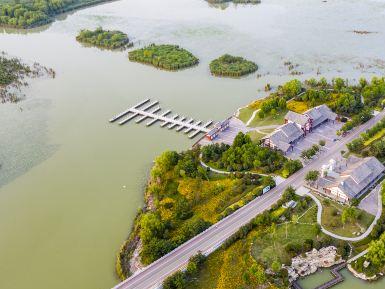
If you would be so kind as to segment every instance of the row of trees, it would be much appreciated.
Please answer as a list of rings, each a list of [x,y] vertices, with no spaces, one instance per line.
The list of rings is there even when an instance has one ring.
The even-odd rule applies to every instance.
[[[382,137],[377,140],[373,140],[369,145],[364,143],[369,140],[385,128],[385,119],[382,120],[375,124],[373,127],[362,133],[360,137],[355,139],[346,145],[350,152],[351,152],[365,156],[374,156],[381,159],[385,158],[385,141]]]
[[[34,0],[20,3],[18,0],[12,3],[2,4],[0,6],[0,25],[9,26],[19,28],[25,28],[43,24],[50,22],[52,19],[52,17],[59,13],[65,12],[68,7],[73,4],[78,0]]]
[[[362,111],[355,115],[348,121],[342,126],[341,130],[342,132],[346,132],[351,130],[355,127],[360,125],[366,122],[373,117],[372,109],[368,108],[366,108],[362,110]]]
[[[162,286],[163,289],[183,289],[187,288],[187,284],[192,280],[197,277],[202,266],[206,259],[206,257],[201,252],[197,252],[199,253],[190,258],[185,271],[178,271],[168,277],[163,281]]]

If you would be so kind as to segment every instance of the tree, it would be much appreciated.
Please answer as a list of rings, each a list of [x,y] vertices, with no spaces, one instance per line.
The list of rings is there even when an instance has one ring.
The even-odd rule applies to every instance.
[[[157,238],[162,237],[164,230],[164,224],[162,223],[158,214],[151,212],[149,212],[141,216],[140,224],[141,228],[140,232],[140,236],[143,242],[148,242],[152,239],[156,237]]]
[[[185,276],[181,271],[177,271],[177,272],[171,275],[164,280],[162,284],[162,288],[165,289],[181,289],[185,288],[186,282],[187,282]]]
[[[283,93],[287,95],[288,99],[292,98],[299,94],[301,92],[302,88],[302,84],[299,80],[295,79],[285,83],[282,88]]]
[[[350,221],[357,217],[357,212],[355,208],[353,207],[348,207],[344,209],[341,215],[341,220],[344,225],[346,224],[346,222]]]
[[[287,172],[288,176],[292,175],[294,173],[299,170],[303,167],[302,163],[298,160],[289,160],[284,164],[283,169]]]
[[[272,270],[277,273],[279,272],[282,266],[280,262],[278,260],[274,260],[271,266]]]
[[[372,262],[375,266],[379,267],[384,265],[385,263],[385,233],[383,233],[380,238],[376,241],[372,241],[369,247],[369,250],[366,256],[368,260]]]
[[[306,174],[305,179],[308,182],[315,182],[319,177],[319,171],[313,170],[311,171],[310,171]]]

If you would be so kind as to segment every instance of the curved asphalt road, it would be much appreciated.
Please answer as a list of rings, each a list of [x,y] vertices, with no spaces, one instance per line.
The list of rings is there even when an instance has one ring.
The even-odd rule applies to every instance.
[[[264,195],[255,199],[229,216],[223,219],[203,232],[148,266],[139,272],[112,288],[115,289],[146,289],[155,288],[160,286],[165,277],[182,268],[187,264],[189,258],[194,255],[199,251],[205,254],[209,254],[221,245],[224,241],[241,227],[249,222],[257,215],[268,209],[279,200],[285,188],[289,186],[296,188],[302,185],[306,173],[311,170],[319,170],[322,164],[331,158],[339,155],[341,150],[344,150],[347,143],[359,136],[359,134],[372,126],[385,116],[385,111],[382,111],[376,116],[336,143],[326,152],[319,155],[317,159],[313,160],[302,169],[293,175]]]

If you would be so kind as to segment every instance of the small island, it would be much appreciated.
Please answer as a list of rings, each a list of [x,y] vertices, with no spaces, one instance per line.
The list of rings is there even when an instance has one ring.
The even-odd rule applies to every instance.
[[[84,44],[95,46],[100,48],[111,49],[116,49],[123,48],[133,45],[129,41],[128,36],[124,33],[120,31],[116,31],[104,30],[100,27],[96,28],[98,29],[92,30],[94,31],[85,29],[80,31],[80,32],[76,38],[76,40]]]
[[[161,69],[174,71],[190,67],[199,63],[199,59],[190,52],[182,48],[177,45],[166,45],[168,44],[158,45],[152,44],[148,46],[137,50],[130,51],[128,56],[130,61],[138,62],[148,64],[156,67]]]
[[[12,0],[8,1],[1,1],[4,3],[0,3],[0,27],[8,27],[26,29],[44,25],[52,22],[57,15],[78,9],[97,4],[108,1],[108,0],[43,0],[21,1]]]
[[[212,74],[216,76],[235,77],[239,77],[255,72],[259,67],[253,62],[240,57],[233,56],[228,54],[226,54],[214,60],[210,64],[210,70]]]

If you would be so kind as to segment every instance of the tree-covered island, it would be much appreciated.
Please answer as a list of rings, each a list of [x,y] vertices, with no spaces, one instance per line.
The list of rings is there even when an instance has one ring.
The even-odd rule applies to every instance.
[[[240,57],[233,56],[228,54],[226,54],[214,60],[210,64],[210,70],[212,74],[216,76],[235,77],[239,77],[255,72],[259,67],[253,62]]]
[[[133,45],[129,41],[128,36],[124,33],[120,31],[116,31],[104,30],[100,27],[96,28],[98,29],[92,30],[86,30],[88,29],[81,30],[76,38],[76,40],[82,43],[94,46],[101,48],[110,49],[115,49],[124,48],[128,46]]]
[[[47,24],[53,21],[55,16],[64,13],[92,5],[108,1],[109,0],[8,0],[0,2],[0,26],[4,27],[23,28],[23,29],[30,28]]]
[[[129,52],[128,56],[130,61],[138,62],[151,65],[161,69],[170,70],[174,71],[190,67],[199,63],[199,59],[190,52],[182,48],[177,45],[167,45],[169,44],[158,45],[152,44],[143,48],[135,50]]]

